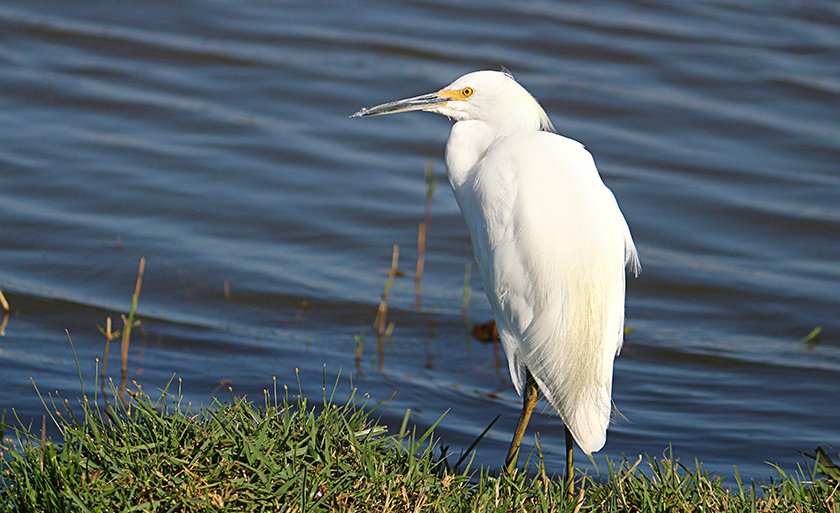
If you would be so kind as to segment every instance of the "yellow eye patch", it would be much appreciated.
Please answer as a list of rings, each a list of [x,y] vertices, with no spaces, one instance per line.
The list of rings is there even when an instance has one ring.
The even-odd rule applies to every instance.
[[[452,100],[461,101],[465,101],[475,93],[474,89],[470,87],[468,87],[458,90],[452,90],[446,89],[442,90],[438,93],[438,97],[447,97]]]

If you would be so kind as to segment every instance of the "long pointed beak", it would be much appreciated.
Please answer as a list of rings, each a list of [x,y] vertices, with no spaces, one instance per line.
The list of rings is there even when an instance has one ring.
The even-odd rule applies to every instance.
[[[442,104],[453,99],[441,91],[410,98],[391,102],[368,108],[364,108],[350,116],[352,118],[373,116],[397,113],[418,110],[426,110],[434,106]]]

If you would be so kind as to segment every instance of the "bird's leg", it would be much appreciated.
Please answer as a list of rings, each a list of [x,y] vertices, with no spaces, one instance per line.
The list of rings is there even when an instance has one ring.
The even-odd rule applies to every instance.
[[[517,462],[520,445],[530,418],[537,402],[539,393],[537,384],[530,371],[526,368],[526,384],[523,396],[523,405],[519,420],[506,458],[505,467],[507,473],[511,475]]]
[[[574,439],[568,427],[565,427],[566,457],[566,477],[568,481],[568,497],[572,497],[574,493],[574,470],[573,455]]]

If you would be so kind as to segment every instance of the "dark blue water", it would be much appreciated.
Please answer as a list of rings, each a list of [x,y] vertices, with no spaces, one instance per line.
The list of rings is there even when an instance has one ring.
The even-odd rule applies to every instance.
[[[5,2],[0,8],[0,287],[13,308],[0,341],[0,408],[40,422],[43,410],[32,385],[73,398],[79,394],[78,376],[65,329],[72,337],[86,382],[93,383],[105,344],[97,326],[128,311],[141,256],[147,263],[129,359],[129,378],[152,392],[176,373],[193,404],[206,404],[233,391],[257,399],[273,380],[295,387],[297,367],[305,394],[320,397],[325,364],[329,384],[341,373],[337,396],[346,397],[352,384],[381,402],[391,424],[408,409],[422,427],[450,409],[438,432],[456,452],[465,447],[499,414],[503,416],[479,449],[477,463],[499,467],[520,408],[498,349],[471,339],[462,314],[465,269],[472,259],[467,232],[445,178],[442,156],[450,121],[422,113],[363,120],[347,118],[361,107],[433,91],[468,71],[506,67],[543,103],[559,132],[586,144],[623,209],[640,252],[644,273],[628,283],[627,324],[634,329],[615,365],[614,400],[620,414],[597,458],[660,454],[671,445],[678,457],[730,476],[736,464],[744,477],[767,478],[774,462],[789,472],[818,444],[840,449],[840,3],[826,1],[485,2],[448,0],[427,2],[116,2]],[[436,178],[419,311],[414,288],[418,226],[424,215],[427,164]],[[388,320],[396,323],[391,338],[379,347],[371,329],[396,243],[402,271],[390,292]],[[532,423],[549,455],[547,466],[562,471],[562,424],[547,411]],[[466,319],[477,324],[492,317],[475,274]],[[119,381],[118,349],[112,348],[107,374]],[[816,327],[823,329],[816,341],[801,341]]]

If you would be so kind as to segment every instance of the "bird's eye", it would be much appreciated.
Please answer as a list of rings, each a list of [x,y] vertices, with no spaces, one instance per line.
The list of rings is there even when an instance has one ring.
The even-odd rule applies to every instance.
[[[474,92],[473,88],[467,87],[463,89],[462,88],[461,94],[462,92],[463,97],[470,97]]]

